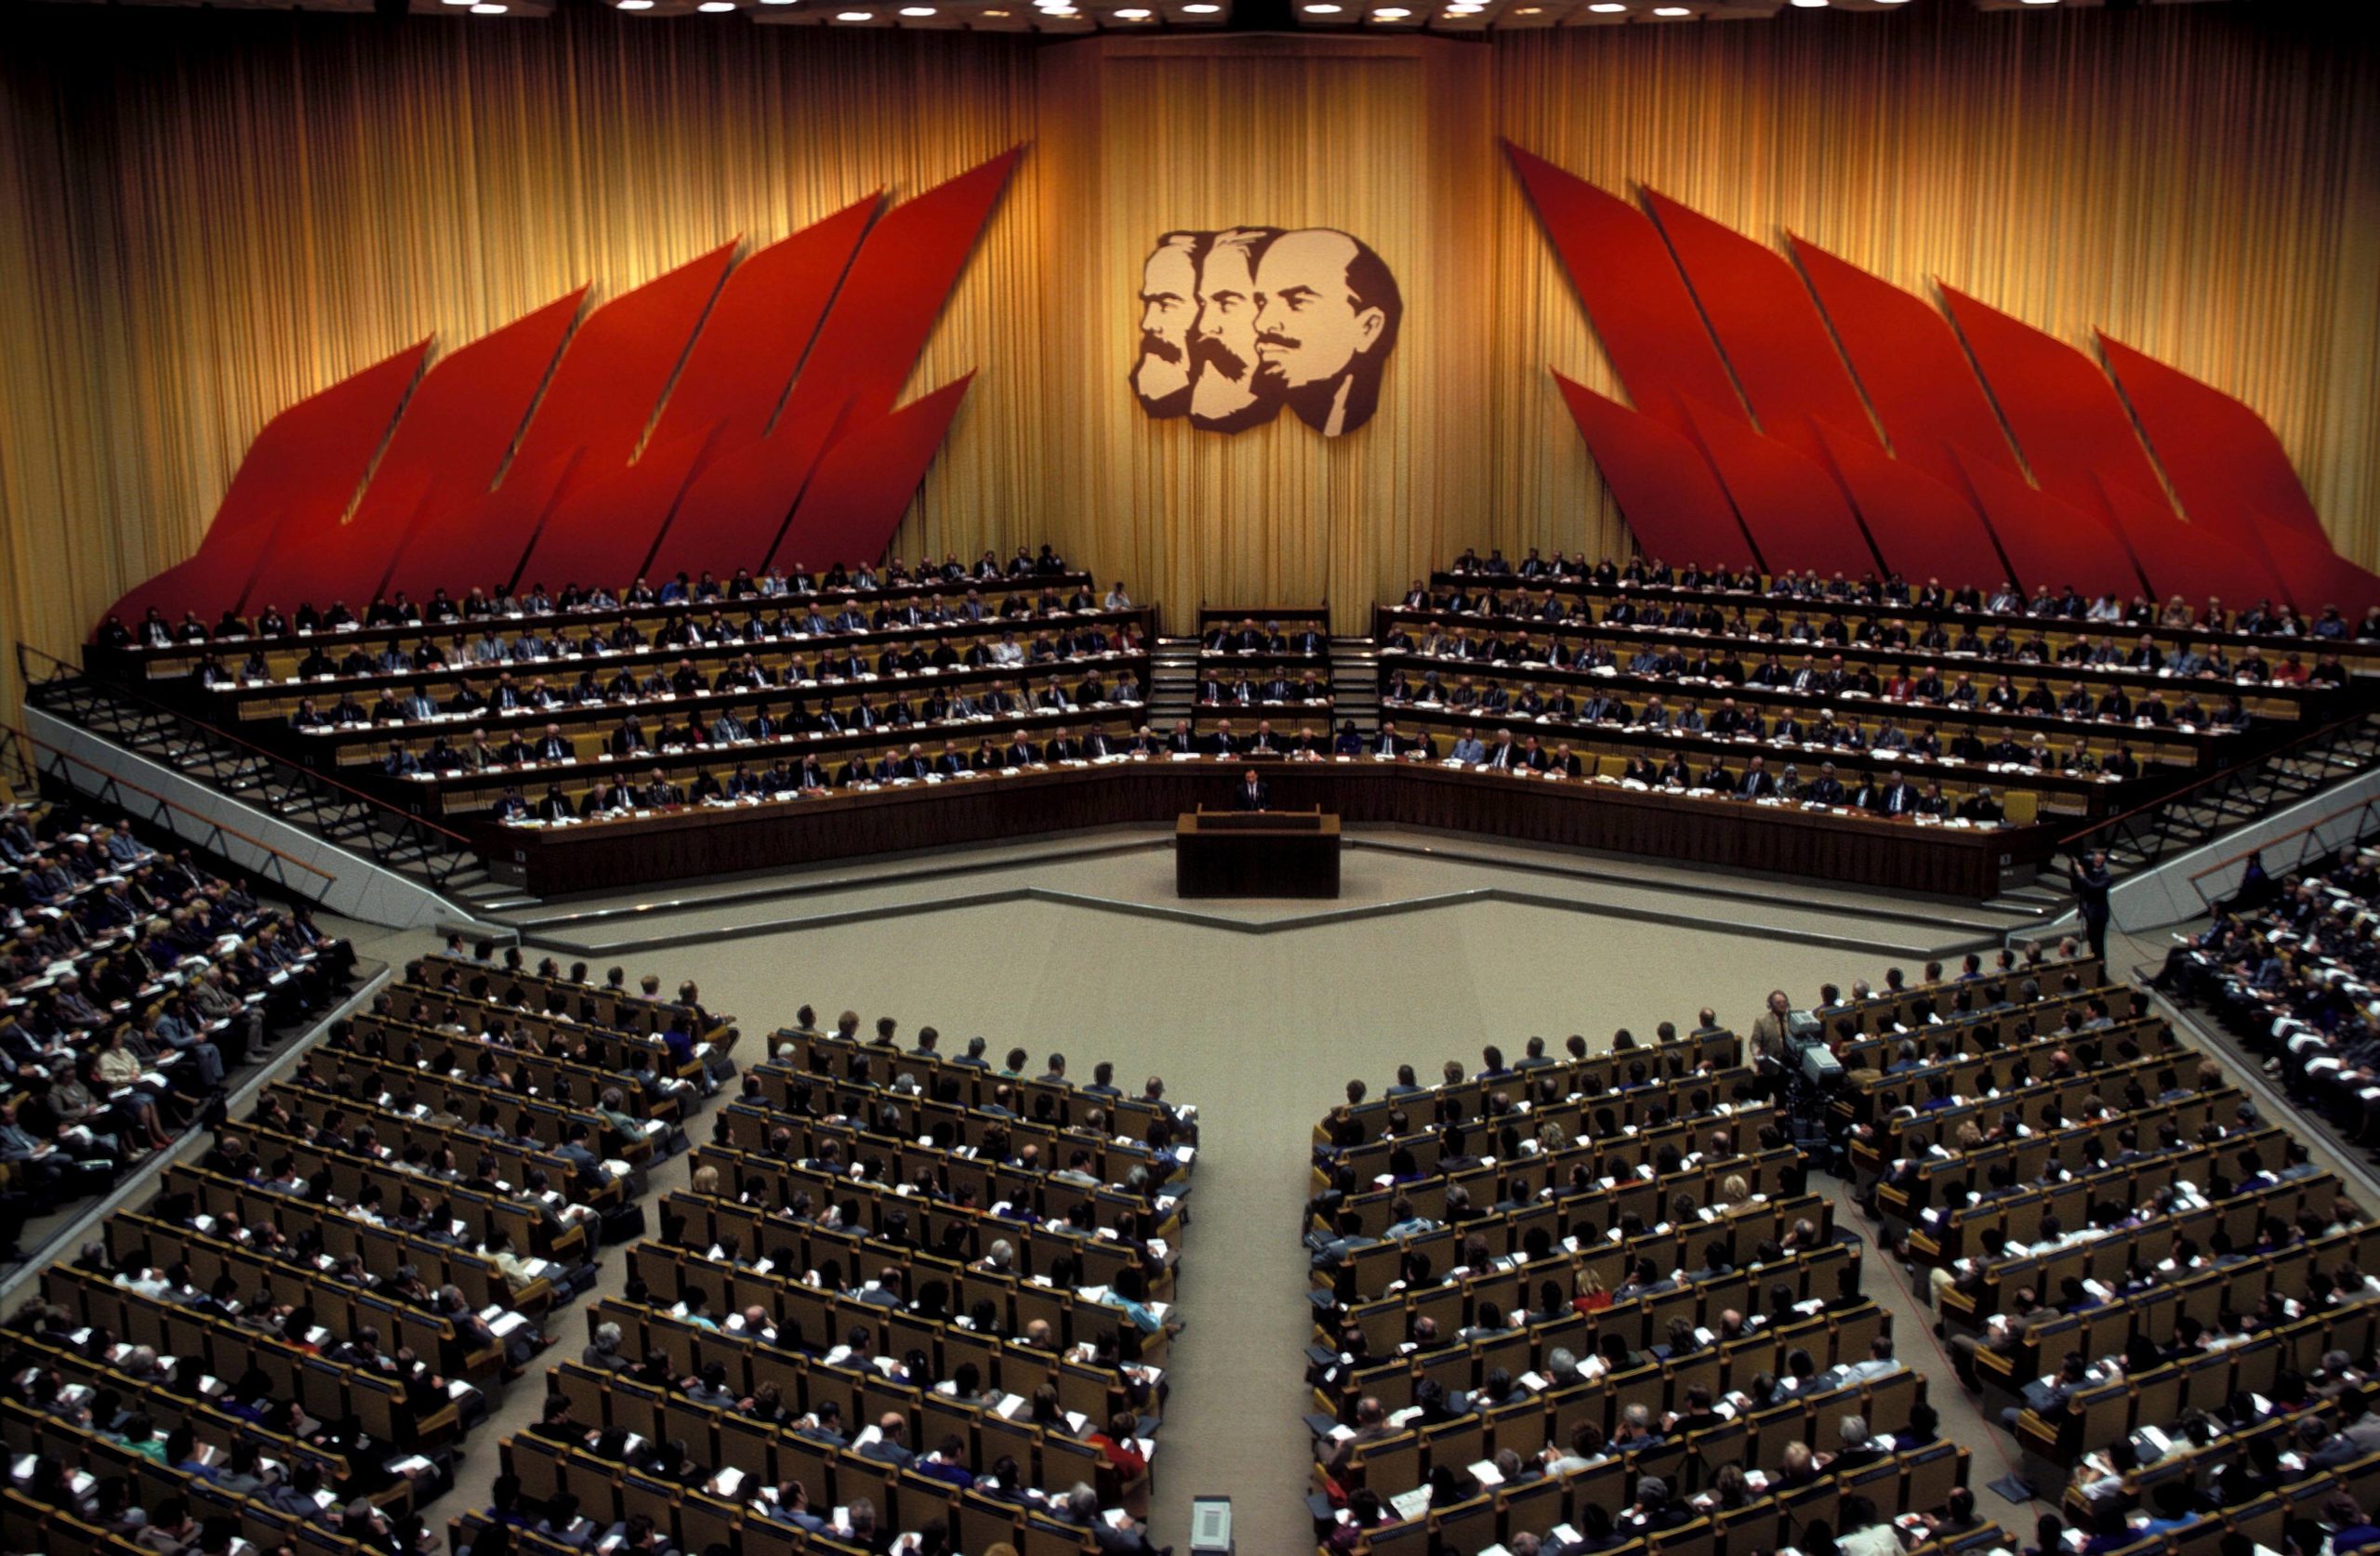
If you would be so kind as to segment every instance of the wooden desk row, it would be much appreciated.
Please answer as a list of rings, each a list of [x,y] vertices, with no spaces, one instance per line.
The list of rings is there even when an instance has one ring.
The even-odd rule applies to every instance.
[[[176,643],[154,648],[137,642],[113,650],[96,643],[86,645],[86,663],[93,668],[132,668],[136,676],[160,677],[185,674],[209,648],[303,653],[311,648],[389,643],[418,639],[425,631],[476,632],[490,626],[500,631],[609,626],[633,620],[648,637],[662,625],[681,619],[707,620],[715,613],[741,620],[779,610],[800,610],[813,601],[828,613],[853,605],[870,613],[882,603],[937,598],[962,600],[971,588],[995,595],[1024,593],[1038,597],[1046,587],[1064,598],[1095,585],[1090,574],[1077,572],[1055,575],[983,580],[969,578],[897,585],[872,590],[843,589],[773,596],[749,595],[607,608],[535,613],[521,610],[447,623],[346,627]]]
[[[1357,760],[1274,764],[1266,771],[1276,807],[1331,811],[1348,823],[1435,828],[1937,895],[1982,899],[2030,877],[2055,851],[2055,831],[2044,827],[1961,829],[1619,789],[1612,785],[1472,773],[1406,761]],[[730,807],[703,807],[562,828],[480,824],[473,838],[497,877],[545,896],[662,880],[722,876],[819,861],[1129,823],[1171,822],[1183,811],[1225,800],[1240,763],[1207,758],[1117,763]]]
[[[1639,648],[1656,647],[1682,654],[1736,658],[1751,672],[1769,654],[1793,668],[1805,657],[1822,668],[1839,655],[1849,668],[1865,666],[1884,679],[1900,668],[1935,670],[1949,684],[1963,673],[1977,682],[1979,695],[2004,674],[2025,691],[2038,679],[2059,690],[2077,681],[2096,686],[2121,685],[2136,699],[2152,690],[2172,701],[2191,693],[2212,705],[2236,692],[2259,718],[2293,719],[2336,698],[2337,689],[2221,678],[2176,678],[2126,666],[2030,661],[1911,645],[1907,648],[1663,626],[1554,621],[1377,606],[1374,635],[1385,646],[1399,627],[1418,641],[1432,629],[1490,642],[1512,637],[1566,644],[1601,643],[1623,665]],[[1508,660],[1421,656],[1442,666],[1447,677],[1491,666],[1510,667]],[[2137,645],[2137,631],[2117,638],[2120,647]]]
[[[1523,580],[1439,570],[1431,574],[1432,590],[1442,597],[1457,587],[1474,595],[1580,597],[1604,603],[1622,598],[1672,604],[1685,602],[1772,608],[1780,615],[1825,613],[1849,618],[1988,625],[2004,623],[2013,629],[2036,628],[2054,638],[2119,634],[2135,640],[2145,631],[2168,649],[2186,643],[2219,642],[2230,657],[2252,643],[2263,651],[2303,652],[2307,657],[2334,647],[2352,672],[2360,675],[2380,673],[2380,643],[2350,639],[2331,640],[2149,626],[2094,623],[2084,620],[1920,607],[1911,602],[1871,602],[1845,600],[1804,600],[1762,593],[1667,585],[1605,585],[1584,580]]]

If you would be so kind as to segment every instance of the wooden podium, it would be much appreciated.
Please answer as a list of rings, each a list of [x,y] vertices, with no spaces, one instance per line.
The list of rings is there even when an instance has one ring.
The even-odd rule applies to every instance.
[[[1317,810],[1299,811],[1212,811],[1202,809],[1178,816],[1176,837],[1177,893],[1183,898],[1244,897],[1337,898],[1340,894],[1341,817]]]

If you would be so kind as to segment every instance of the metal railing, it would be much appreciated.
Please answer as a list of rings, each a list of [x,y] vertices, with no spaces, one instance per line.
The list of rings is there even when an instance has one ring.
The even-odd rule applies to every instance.
[[[32,798],[39,786],[39,774],[28,754],[30,736],[23,736],[11,727],[0,724],[0,781],[20,801]]]
[[[2205,881],[2252,859],[2260,859],[2267,876],[2275,877],[2298,873],[2316,860],[2338,851],[2348,844],[2325,840],[2324,834],[2342,819],[2350,815],[2357,818],[2348,837],[2359,840],[2372,836],[2380,826],[2380,798],[2370,798],[2340,806],[2314,821],[2290,830],[2252,848],[2244,849],[2190,875],[2189,883],[2202,903],[2212,909],[2217,897],[2206,890]],[[2294,846],[2285,864],[2275,866],[2276,851]]]
[[[2250,820],[2277,800],[2301,798],[2380,757],[2380,716],[2362,711],[2297,737],[2240,763],[2168,792],[2142,805],[2072,832],[2060,841],[2060,851],[2078,856],[2092,849],[2106,849],[2135,868],[2160,862],[2168,852],[2197,846],[2223,827]]]
[[[35,777],[51,776],[73,792],[112,808],[205,851],[237,868],[274,883],[288,894],[321,905],[337,876],[145,786],[126,779],[24,731],[0,725],[1,743],[20,753],[29,747],[40,754],[33,759]],[[234,839],[261,856],[253,862],[234,855],[228,845]],[[97,775],[97,784],[75,784],[71,770],[76,767]]]
[[[469,838],[231,733],[183,710],[110,679],[101,679],[20,640],[16,651],[28,703],[130,749],[163,759],[185,775],[442,891],[484,878],[481,862]]]

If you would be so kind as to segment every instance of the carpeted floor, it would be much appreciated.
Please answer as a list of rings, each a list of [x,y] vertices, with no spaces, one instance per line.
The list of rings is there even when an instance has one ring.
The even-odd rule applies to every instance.
[[[1473,897],[1440,908],[1259,933],[1061,902],[1013,900],[912,915],[837,920],[840,906],[885,903],[865,871],[843,871],[846,886],[806,893],[796,909],[775,901],[699,908],[694,943],[641,953],[633,941],[679,938],[680,916],[662,911],[583,928],[582,950],[602,945],[631,972],[698,980],[710,1009],[734,1012],[747,1034],[746,1055],[805,1002],[828,1020],[840,1009],[938,1026],[948,1048],[980,1033],[998,1050],[1064,1051],[1075,1075],[1105,1058],[1127,1087],[1158,1073],[1174,1099],[1197,1103],[1205,1128],[1179,1296],[1192,1327],[1178,1346],[1174,1389],[1157,1457],[1154,1534],[1160,1543],[1183,1543],[1193,1496],[1233,1497],[1241,1551],[1277,1556],[1311,1548],[1302,1499],[1309,1461],[1300,1352],[1308,1336],[1304,1253],[1297,1242],[1312,1124],[1358,1075],[1379,1088],[1403,1061],[1431,1071],[1449,1057],[1475,1065],[1481,1045],[1582,1032],[1600,1048],[1616,1027],[1692,1021],[1702,1004],[1744,1029],[1772,986],[1811,1001],[1821,982],[1873,978],[1925,943],[1921,912],[1891,903],[1902,924],[1878,929],[1871,901],[1778,889],[1758,904],[1713,901],[1701,930],[1646,920],[1618,903],[1592,912]],[[1974,1451],[1977,1485],[2007,1471],[2011,1443],[1965,1404],[1900,1271],[1876,1259],[1870,1286],[1893,1313],[1904,1358],[1932,1378],[1948,1434]],[[541,1391],[533,1374],[471,1439],[468,1469],[435,1520],[483,1500],[501,1438],[534,1420]],[[1068,891],[1171,907],[1168,861],[1124,853],[1098,870],[1064,869]],[[1456,866],[1425,858],[1367,861],[1373,898],[1430,894]],[[359,932],[365,954],[394,962],[431,947],[432,936]],[[909,886],[895,895],[910,905],[966,894],[981,886],[962,877]],[[2029,1532],[2032,1513],[1984,1494],[1985,1511]],[[618,1290],[627,1262],[615,1249],[597,1291]],[[1664,871],[1667,890],[1688,902],[1698,877]],[[559,1319],[570,1352],[584,1338],[581,1312]],[[682,1183],[682,1159],[654,1173],[656,1193]],[[1846,948],[1865,933],[1884,940],[1895,955]],[[1787,925],[1834,943],[1799,943],[1779,932]],[[798,915],[809,927],[769,928]],[[1845,1207],[1842,1225],[1866,1224]]]

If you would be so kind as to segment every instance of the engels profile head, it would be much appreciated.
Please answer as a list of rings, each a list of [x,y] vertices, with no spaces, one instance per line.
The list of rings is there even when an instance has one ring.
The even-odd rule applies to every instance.
[[[1144,412],[1155,418],[1184,415],[1191,403],[1190,330],[1197,310],[1197,295],[1200,263],[1210,238],[1205,232],[1176,231],[1164,234],[1144,263],[1141,289],[1140,353],[1131,376],[1132,388]]]
[[[1403,308],[1395,282],[1376,254],[1345,233],[1325,228],[1288,231],[1267,247],[1257,268],[1256,346],[1259,387],[1279,392],[1299,417],[1329,437],[1363,426],[1375,409],[1382,367],[1395,342]]]
[[[1189,410],[1192,422],[1205,429],[1232,432],[1272,419],[1279,407],[1279,393],[1259,384],[1257,373],[1255,270],[1265,250],[1281,235],[1277,228],[1240,228],[1216,234],[1201,264],[1197,296],[1197,309],[1189,341],[1194,374]]]

